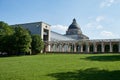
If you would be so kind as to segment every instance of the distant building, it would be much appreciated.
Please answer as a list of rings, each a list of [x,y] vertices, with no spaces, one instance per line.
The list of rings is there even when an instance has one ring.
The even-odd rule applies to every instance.
[[[51,31],[50,29],[50,25],[46,23],[42,22],[27,23],[23,24],[16,24],[22,26],[25,28],[30,30],[32,34],[39,34],[45,43],[45,47],[44,51],[47,52],[70,52],[87,53],[103,53],[108,52],[106,53],[111,52],[111,53],[116,52],[118,52],[116,53],[120,52],[120,39],[97,39],[89,40],[89,37],[83,34],[81,29],[79,25],[77,23],[75,19],[74,18],[72,23],[68,28],[68,30],[67,30],[65,35],[60,34],[56,32]],[[15,26],[17,25],[13,25],[11,26]]]

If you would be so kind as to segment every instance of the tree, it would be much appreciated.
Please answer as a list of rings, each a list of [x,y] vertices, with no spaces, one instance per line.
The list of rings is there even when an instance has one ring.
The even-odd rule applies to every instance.
[[[10,49],[11,51],[11,47],[10,47],[12,42],[10,37],[11,37],[12,34],[13,36],[13,32],[14,32],[12,27],[11,27],[6,23],[5,23],[2,21],[0,21],[0,52],[7,52],[9,55]]]
[[[39,35],[35,34],[37,35],[32,35],[32,44],[31,42],[32,50],[32,54],[36,54],[41,52],[43,50],[44,46],[44,44],[40,36],[41,35]]]
[[[2,21],[0,21],[0,35],[2,36],[6,35],[10,35],[13,34],[13,30],[12,27],[11,27],[6,23]]]
[[[31,46],[31,42],[32,42],[31,34],[30,36],[29,31],[19,26],[17,26],[14,28],[15,32],[13,35],[13,39],[14,43],[13,48],[13,52],[17,54],[18,55],[27,54],[31,52],[31,48],[30,50]]]

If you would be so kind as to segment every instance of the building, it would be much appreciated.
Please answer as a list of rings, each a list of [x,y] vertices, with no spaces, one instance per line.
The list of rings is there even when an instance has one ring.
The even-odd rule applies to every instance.
[[[13,27],[16,26],[20,26],[24,27],[24,28],[29,30],[31,33],[32,34],[39,34],[44,41],[50,41],[50,26],[52,26],[48,24],[43,22],[32,22],[34,23],[30,23],[18,24],[12,25]]]
[[[19,25],[20,25],[24,27],[25,28],[30,30],[32,34],[38,34],[42,36],[40,37],[44,40],[45,44],[45,48],[44,51],[47,52],[69,52],[86,53],[103,53],[107,52],[108,54],[108,52],[115,53],[113,52],[117,53],[120,52],[120,39],[96,39],[90,40],[89,37],[88,37],[82,33],[82,31],[80,27],[76,21],[74,18],[72,23],[68,28],[68,30],[67,30],[65,35],[60,34],[56,32],[51,31],[50,29],[50,25],[46,23],[42,22],[29,23],[23,24],[16,24]],[[16,26],[16,25],[12,25],[15,26]]]

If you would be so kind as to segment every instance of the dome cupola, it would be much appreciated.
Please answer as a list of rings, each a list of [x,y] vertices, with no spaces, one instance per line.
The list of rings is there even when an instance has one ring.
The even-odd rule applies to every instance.
[[[82,32],[79,25],[77,23],[75,18],[74,18],[72,23],[68,28],[68,32],[67,30],[66,35],[73,35],[78,34],[82,34]]]

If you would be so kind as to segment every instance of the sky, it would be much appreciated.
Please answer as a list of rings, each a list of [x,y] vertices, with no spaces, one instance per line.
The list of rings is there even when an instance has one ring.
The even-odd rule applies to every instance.
[[[3,21],[9,24],[10,25],[15,24],[28,23],[33,22],[37,22],[41,21],[47,23],[51,25],[51,30],[62,34],[65,34],[68,28],[68,27],[72,22],[73,18],[75,18],[77,22],[80,26],[81,30],[82,30],[83,34],[87,35],[90,39],[119,39],[120,37],[120,0],[0,0],[0,21]]]

